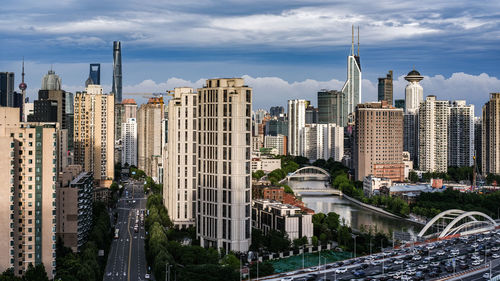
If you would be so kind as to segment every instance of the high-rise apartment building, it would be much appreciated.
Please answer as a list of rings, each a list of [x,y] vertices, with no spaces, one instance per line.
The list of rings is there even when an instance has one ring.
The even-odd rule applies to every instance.
[[[305,113],[305,123],[308,124],[314,124],[318,123],[318,108],[313,107],[312,105],[308,105],[306,108]]]
[[[332,158],[336,161],[341,161],[344,155],[343,151],[344,149],[344,128],[332,123],[327,124],[306,124],[300,134],[300,149],[301,155],[313,161],[320,159],[329,160],[327,159]]]
[[[352,35],[352,40],[351,53],[348,57],[347,74],[347,79],[341,91],[344,93],[344,118],[348,118],[348,116],[354,114],[357,104],[361,103],[362,91],[362,75],[360,62],[359,49],[359,26],[358,29],[358,43],[357,54],[355,54],[354,41],[354,28],[353,26]],[[341,125],[345,127],[345,124]]]
[[[448,166],[467,167],[473,166],[474,146],[474,105],[467,105],[465,100],[458,100],[450,103],[448,125]]]
[[[475,117],[474,120],[474,152],[476,164],[476,166],[480,173],[482,173],[482,121],[480,117]]]
[[[288,119],[288,131],[289,147],[288,145],[289,154],[295,156],[300,156],[300,140],[299,142],[300,135],[300,131],[305,127],[306,121],[306,112],[307,100],[288,100],[288,114],[287,112]]]
[[[404,126],[403,129],[403,150],[408,152],[410,156],[411,161],[413,161],[417,166],[418,162],[418,158],[419,154],[418,153],[419,141],[418,136],[419,138],[419,123],[418,114],[410,113],[405,113],[403,121]]]
[[[405,113],[410,114],[414,114],[418,113],[420,104],[423,100],[423,88],[419,83],[424,77],[420,75],[418,71],[412,70],[403,78],[409,82],[405,88],[405,104],[406,108]]]
[[[114,94],[104,95],[101,85],[89,85],[84,92],[77,92],[74,101],[74,163],[82,166],[85,171],[93,173],[94,179],[98,184],[99,187],[110,187],[114,176]]]
[[[448,130],[449,106],[449,101],[443,100],[437,100],[435,95],[429,95],[420,106],[419,111],[419,154],[418,158],[419,162],[419,169],[423,171],[436,172],[447,172],[448,156]]]
[[[137,123],[138,131],[137,129],[138,143],[138,168],[144,171],[148,176],[152,177],[155,181],[159,181],[158,174],[158,163],[161,163],[161,157],[163,145],[162,122],[164,118],[164,105],[162,97],[148,99],[148,104],[142,104],[137,113]]]
[[[122,123],[121,140],[122,140],[121,161],[122,165],[128,164],[129,165],[137,166],[137,123],[135,118],[127,118],[126,123]]]
[[[245,85],[243,78],[232,78],[230,79],[209,79],[203,88],[198,89],[198,138],[198,164],[197,219],[197,235],[202,246],[207,247],[222,248],[226,251],[244,252],[248,251],[251,239],[251,133],[252,89]]]
[[[379,102],[366,103],[358,105],[356,110],[355,119],[354,163],[355,169],[355,179],[361,181],[367,176],[372,175],[376,177],[388,178],[394,181],[404,181],[404,166],[402,157],[403,153],[403,110],[395,108],[384,100]]]
[[[500,93],[490,93],[490,100],[483,106],[482,111],[482,173],[487,174],[491,173],[500,174]]]
[[[4,155],[0,160],[0,175],[3,189],[0,193],[0,250],[0,272],[13,267],[15,275],[22,275],[28,268],[29,264],[43,264],[50,280],[55,275],[56,233],[56,177],[57,143],[58,125],[54,123],[19,123],[19,108],[0,107],[0,149]]]
[[[318,123],[324,124],[333,123],[337,124],[339,126],[346,126],[347,120],[344,115],[344,93],[339,91],[333,90],[322,90],[317,94],[318,102]]]
[[[393,104],[393,72],[391,69],[386,76],[387,77],[378,78],[378,99],[379,101],[383,100],[387,101],[388,104],[391,105]]]
[[[169,100],[167,112],[168,127],[166,144],[163,151],[164,175],[163,184],[164,188],[163,196],[165,205],[169,212],[170,218],[175,227],[184,228],[195,225],[196,209],[196,198],[198,171],[196,170],[198,157],[197,142],[197,115],[198,111],[197,102],[198,95],[194,92],[192,88],[185,87],[183,88],[175,88],[173,98]]]
[[[117,103],[121,103],[122,101],[122,74],[121,51],[121,42],[119,41],[114,41],[113,44],[113,76],[112,91],[115,95],[115,102]]]
[[[264,147],[267,148],[273,148],[277,150],[278,155],[286,155],[288,151],[287,148],[287,137],[283,135],[279,134],[275,136],[267,135],[266,134],[264,141]]]

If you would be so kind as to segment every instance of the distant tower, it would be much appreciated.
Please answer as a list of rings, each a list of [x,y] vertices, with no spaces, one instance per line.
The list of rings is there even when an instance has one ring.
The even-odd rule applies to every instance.
[[[409,72],[407,76],[403,77],[409,82],[405,89],[405,104],[406,108],[405,113],[417,113],[419,109],[420,103],[423,102],[423,88],[419,83],[424,77],[420,75],[420,73],[414,69]]]
[[[355,111],[357,104],[361,103],[361,86],[362,76],[360,63],[359,48],[359,27],[358,30],[358,43],[357,54],[355,53],[354,40],[354,25],[352,28],[352,38],[351,53],[348,57],[347,79],[341,91],[345,94],[343,105],[344,112],[343,115],[345,122],[344,124],[340,124],[342,127],[347,125],[348,116],[352,115]]]
[[[122,74],[121,51],[121,42],[119,41],[114,41],[113,44],[113,80],[112,91],[115,95],[116,99],[115,98],[115,103],[121,103],[122,99]]]
[[[86,82],[86,87],[88,87],[88,85],[100,85],[100,64],[95,63],[90,65],[89,77]]]
[[[24,68],[24,58],[23,56],[22,69],[22,81],[19,85],[19,89],[20,89],[22,93],[21,112],[20,111],[22,121],[24,122],[28,120],[24,120],[24,109],[26,94],[27,85],[24,80],[25,75]]]

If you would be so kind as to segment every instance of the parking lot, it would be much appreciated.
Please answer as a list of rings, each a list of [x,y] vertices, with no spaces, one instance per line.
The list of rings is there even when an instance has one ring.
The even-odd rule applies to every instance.
[[[265,280],[307,281],[346,280],[436,280],[459,275],[463,276],[462,280],[489,280],[489,267],[491,261],[493,277],[500,274],[500,230],[444,240],[396,249],[392,249],[381,253],[338,262],[282,274]],[[478,271],[488,266],[487,270]]]

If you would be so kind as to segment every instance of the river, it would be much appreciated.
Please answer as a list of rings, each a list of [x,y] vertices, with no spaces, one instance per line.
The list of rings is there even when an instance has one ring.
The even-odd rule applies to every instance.
[[[302,192],[302,200],[308,208],[310,208],[317,213],[323,213],[334,212],[340,215],[340,219],[353,228],[359,230],[363,228],[367,229],[371,228],[376,231],[387,233],[391,231],[404,231],[409,232],[413,237],[423,227],[400,219],[392,218],[369,209],[364,208],[348,200],[338,196],[315,192]],[[325,182],[319,181],[292,181],[288,183],[292,189],[325,189]]]

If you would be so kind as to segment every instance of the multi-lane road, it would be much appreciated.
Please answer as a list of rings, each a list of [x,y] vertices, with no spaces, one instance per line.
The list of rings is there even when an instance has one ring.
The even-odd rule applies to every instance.
[[[146,261],[144,244],[146,235],[143,223],[145,217],[144,213],[142,220],[140,214],[145,212],[147,199],[144,194],[142,182],[131,180],[124,186],[125,190],[119,200],[115,211],[118,215],[115,226],[115,232],[118,228],[118,238],[114,238],[111,247],[104,277],[104,281],[134,281],[153,280],[152,276],[148,280],[146,277],[148,267]]]

